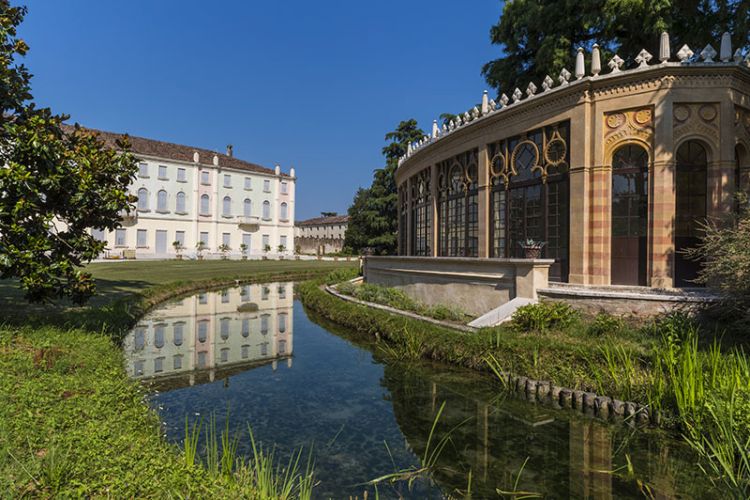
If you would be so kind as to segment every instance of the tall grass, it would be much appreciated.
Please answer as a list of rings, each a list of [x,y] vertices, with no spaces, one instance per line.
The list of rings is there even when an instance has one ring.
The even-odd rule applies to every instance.
[[[272,500],[310,499],[315,485],[313,457],[310,449],[304,471],[301,467],[303,448],[293,453],[286,465],[282,465],[276,458],[274,448],[267,452],[256,440],[252,429],[248,427],[252,455],[248,458],[238,456],[239,434],[230,435],[229,418],[225,419],[225,427],[219,433],[214,413],[204,427],[202,419],[191,426],[186,419],[183,452],[185,463],[188,468],[202,467],[213,477],[221,476],[241,487],[253,491],[257,498]],[[204,435],[204,460],[198,453],[199,438],[202,431]]]

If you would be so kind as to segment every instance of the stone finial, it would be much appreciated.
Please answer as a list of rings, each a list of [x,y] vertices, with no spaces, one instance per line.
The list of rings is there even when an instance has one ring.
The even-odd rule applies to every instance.
[[[678,57],[680,61],[684,63],[687,62],[693,57],[694,53],[687,44],[684,44],[677,53],[677,57]]]
[[[480,110],[476,106],[472,108],[471,113],[472,119],[475,119],[479,117],[480,115]]]
[[[717,55],[716,50],[709,44],[701,51],[700,55],[703,59],[705,63],[713,63],[714,59]]]
[[[624,63],[624,59],[620,58],[616,53],[613,58],[609,61],[608,65],[611,70],[611,73],[617,73],[621,71],[621,68]]]
[[[667,32],[662,32],[660,38],[659,55],[659,59],[661,63],[666,63],[670,59],[671,55],[670,43],[669,36]]]
[[[486,115],[490,111],[489,102],[488,92],[489,91],[485,90],[483,92],[481,104],[481,113],[482,115]]]
[[[460,114],[456,116],[456,127],[459,127],[463,125],[463,120],[461,115]]]
[[[499,100],[502,107],[504,107],[508,105],[509,101],[509,99],[507,95],[503,93],[500,98]]]
[[[488,104],[489,108],[490,113],[491,112],[497,109],[497,103],[493,100],[495,99],[490,99]]]
[[[451,120],[448,125],[449,131],[453,131],[456,127],[455,121],[453,120]]]
[[[448,128],[446,124],[444,123],[443,122],[442,129],[442,133],[444,134],[448,132]]]
[[[577,80],[581,79],[585,76],[584,57],[584,49],[580,46],[577,51],[575,63],[575,75]]]
[[[594,77],[597,77],[601,71],[602,67],[601,66],[601,60],[600,49],[598,44],[594,44],[592,51],[591,72]]]
[[[739,64],[741,63],[743,58],[742,55],[742,51],[739,47],[734,53],[733,59],[735,63]]]
[[[290,177],[295,178],[296,176],[296,171],[294,167],[291,167],[289,173]]]
[[[563,68],[560,73],[558,80],[559,81],[561,85],[566,85],[571,77],[571,74],[567,69]]]
[[[471,116],[468,111],[464,113],[463,118],[464,123],[469,123],[467,122],[471,121]]]
[[[219,160],[218,155],[214,154],[212,160],[212,162],[214,166],[218,166],[219,164]]]
[[[200,159],[199,153],[196,151],[194,151],[193,158],[193,162],[195,163],[199,163]]]
[[[643,68],[648,67],[648,63],[653,57],[646,49],[642,49],[638,55],[635,60],[639,64],[638,68]]]
[[[723,62],[728,62],[732,59],[731,36],[728,32],[724,32],[722,36],[720,46],[720,60]]]
[[[515,88],[515,89],[512,95],[513,103],[515,103],[519,102],[522,98],[523,95],[519,88]]]
[[[534,95],[537,91],[537,89],[536,85],[532,82],[530,82],[527,87],[526,94],[530,97]]]
[[[433,138],[437,138],[439,134],[439,127],[437,121],[438,120],[433,120],[432,129],[432,136]]]
[[[274,170],[276,176],[280,175],[281,171],[280,165],[276,164]]]
[[[544,79],[542,83],[542,87],[544,92],[548,91],[549,90],[553,87],[554,83],[552,79],[548,74]]]
[[[413,150],[413,145],[412,143],[408,143],[407,148],[407,156],[411,155]]]

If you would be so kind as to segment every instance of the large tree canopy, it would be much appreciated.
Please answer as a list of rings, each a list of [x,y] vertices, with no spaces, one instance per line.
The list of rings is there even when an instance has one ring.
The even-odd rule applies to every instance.
[[[416,120],[410,119],[400,123],[395,131],[387,133],[384,139],[389,142],[381,151],[387,162],[384,168],[375,170],[372,185],[369,189],[359,188],[348,211],[350,217],[344,245],[356,251],[360,251],[364,248],[371,248],[376,252],[382,254],[395,254],[397,249],[398,209],[398,197],[395,176],[399,158],[405,154],[409,143],[424,137],[424,132],[418,128]]]
[[[489,30],[491,43],[501,46],[503,56],[486,64],[481,70],[489,85],[499,91],[509,94],[517,87],[524,90],[531,80],[539,85],[546,75],[556,77],[564,67],[572,71],[577,47],[582,46],[589,52],[594,43],[600,44],[607,59],[615,52],[630,66],[643,47],[656,57],[661,31],[669,32],[674,54],[683,44],[687,44],[697,53],[710,42],[718,50],[721,34],[726,31],[731,32],[735,48],[746,46],[750,40],[749,0],[583,0],[562,2],[550,0],[511,0],[506,2],[499,22]]]
[[[133,200],[126,188],[135,179],[136,161],[128,151],[127,143],[120,143],[121,153],[107,148],[93,135],[78,127],[64,128],[62,122],[68,117],[54,114],[48,109],[37,109],[33,103],[29,84],[31,76],[27,69],[15,60],[27,53],[27,44],[17,37],[17,27],[22,21],[27,9],[20,7],[11,7],[7,0],[0,0],[0,111],[2,118],[0,129],[0,261],[0,279],[18,278],[28,300],[37,302],[66,297],[82,304],[94,291],[94,285],[89,274],[79,268],[102,252],[104,245],[89,234],[90,229],[113,229],[118,226],[121,212],[129,209]]]

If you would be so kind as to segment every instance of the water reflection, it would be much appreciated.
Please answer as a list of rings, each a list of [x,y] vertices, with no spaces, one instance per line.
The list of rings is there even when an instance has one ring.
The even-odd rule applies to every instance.
[[[293,335],[293,283],[273,283],[269,284],[250,284],[218,291],[205,292],[189,297],[165,303],[141,319],[124,341],[127,371],[132,378],[152,380],[161,390],[208,382],[264,364],[272,364],[274,370],[279,359],[286,359],[287,367],[292,367]]]
[[[412,491],[403,483],[379,487],[380,498],[427,498],[462,497],[471,482],[472,498],[498,498],[497,490],[511,490],[521,467],[525,467],[517,488],[549,498],[702,498],[721,497],[712,491],[696,465],[695,457],[679,442],[659,432],[633,430],[624,425],[609,425],[506,396],[490,379],[475,372],[422,363],[396,363],[382,358],[380,349],[369,340],[323,321],[310,319],[300,304],[292,301],[292,284],[286,283],[213,292],[170,303],[143,319],[127,340],[128,368],[133,376],[157,381],[160,392],[151,401],[159,409],[169,440],[178,443],[184,438],[185,417],[197,421],[214,413],[217,427],[223,430],[228,409],[230,430],[245,437],[239,441],[238,453],[247,456],[251,453],[247,430],[251,425],[256,438],[269,448],[274,447],[281,462],[301,447],[313,448],[318,498],[362,497],[365,489],[373,499],[375,491],[367,481],[399,470],[421,467],[433,421],[440,406],[446,403],[431,446],[449,434],[451,438],[437,461],[433,482],[417,481]],[[294,370],[274,370],[274,360],[292,353],[292,329],[295,335]]]

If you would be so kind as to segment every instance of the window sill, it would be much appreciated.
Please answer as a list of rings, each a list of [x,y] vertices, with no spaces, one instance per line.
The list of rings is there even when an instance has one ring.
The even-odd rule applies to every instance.
[[[176,182],[182,183],[186,183],[188,182],[187,179],[177,179]]]
[[[253,191],[253,189],[251,188],[245,187],[244,190],[247,191]]]
[[[139,249],[146,249],[150,248],[149,246],[145,245],[137,245],[136,248]]]
[[[211,214],[210,214],[203,213],[199,214],[199,216],[204,217],[211,217]]]
[[[230,185],[223,185],[222,187],[226,189],[230,189],[233,187]]]
[[[165,177],[158,177],[157,180],[165,181],[169,181],[169,178]]]
[[[143,175],[139,174],[138,177],[140,179],[148,179],[151,177],[148,175]]]
[[[187,215],[188,213],[184,211],[175,211],[175,215]]]
[[[209,183],[203,182],[199,183],[204,186],[208,186],[212,185]]]
[[[137,209],[137,212],[142,213],[149,213],[152,211],[149,209]]]
[[[120,245],[115,245],[114,248],[128,248],[128,245],[124,244]]]
[[[155,214],[156,213],[161,214],[167,214],[171,213],[170,211],[166,210],[156,210]]]
[[[268,218],[264,217],[260,220],[267,221],[272,221],[272,218]]]
[[[232,215],[222,215],[221,217],[225,219],[231,219],[235,217]]]

